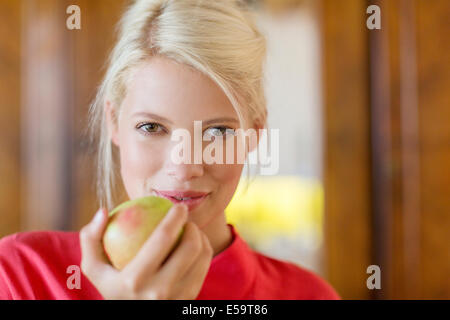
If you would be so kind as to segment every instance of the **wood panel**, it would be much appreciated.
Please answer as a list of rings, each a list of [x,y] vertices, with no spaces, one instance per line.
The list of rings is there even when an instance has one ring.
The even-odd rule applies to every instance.
[[[0,3],[0,98],[0,126],[1,130],[0,143],[0,237],[16,232],[20,231],[20,212],[22,204],[20,194],[20,104],[20,53],[21,45],[20,41],[21,7],[20,2],[15,0],[2,0]]]
[[[384,299],[395,297],[414,297],[417,293],[417,268],[414,264],[420,261],[418,256],[419,214],[419,197],[418,162],[419,158],[417,125],[418,119],[416,63],[414,33],[414,12],[410,2],[390,1],[376,1],[371,3],[379,5],[383,14],[382,29],[369,32],[370,47],[371,109],[372,184],[373,212],[374,221],[373,232],[374,262],[381,267],[383,288],[374,292],[377,298]],[[407,275],[407,270],[412,278],[407,288],[405,279]]]
[[[449,30],[446,21],[450,12],[450,5],[443,1],[428,2],[420,1],[394,0],[374,2],[379,5],[384,16],[382,30],[369,33],[371,54],[371,77],[372,143],[374,236],[375,262],[381,266],[383,289],[375,292],[377,298],[392,299],[449,298],[449,288],[448,275],[450,259],[448,254],[450,209],[448,197],[450,176],[447,172],[450,148],[449,93],[444,88],[449,86],[448,45],[445,38]]]
[[[420,245],[421,255],[420,273],[421,297],[428,299],[450,299],[450,252],[449,248],[450,236],[450,118],[450,45],[448,38],[450,31],[450,2],[445,0],[436,0],[432,1],[415,1],[417,26],[418,88],[420,147],[421,214],[420,218],[421,230],[421,241]]]
[[[82,14],[82,28],[74,34],[74,58],[72,64],[75,71],[74,76],[75,85],[77,94],[75,98],[74,131],[73,175],[74,187],[73,195],[74,199],[73,209],[72,228],[78,230],[90,220],[98,208],[95,187],[96,187],[95,154],[93,147],[88,145],[88,138],[85,134],[88,121],[88,114],[89,106],[95,96],[96,90],[104,74],[107,58],[116,38],[115,27],[125,7],[131,1],[123,0],[99,0],[95,1],[89,0],[79,0],[74,2],[80,7]]]
[[[371,263],[371,210],[370,206],[369,119],[368,62],[367,34],[365,27],[365,1],[343,1],[321,0],[322,23],[324,124],[325,131],[324,152],[325,226],[326,277],[344,299],[368,299],[372,295],[366,286],[366,269]]]
[[[104,71],[105,64],[115,36],[115,26],[125,6],[130,1],[88,0],[71,1],[67,0],[31,0],[22,2],[24,19],[18,30],[23,32],[22,65],[24,79],[22,87],[22,106],[23,110],[22,127],[27,129],[22,132],[23,159],[22,170],[22,196],[24,204],[20,229],[25,230],[50,229],[71,230],[78,229],[88,222],[97,209],[95,165],[95,154],[87,143],[86,131],[88,110]],[[66,8],[70,5],[78,5],[81,10],[81,30],[69,30],[66,26],[67,13]]]
[[[24,151],[22,155],[22,195],[25,205],[22,214],[21,230],[60,229],[66,229],[70,227],[70,219],[72,203],[71,190],[72,182],[70,178],[71,172],[71,125],[74,95],[72,77],[73,72],[69,63],[72,55],[70,36],[66,27],[66,11],[69,1],[51,0],[30,0],[22,2],[23,8],[23,19],[21,27],[23,36],[22,59],[21,63],[23,80],[21,88],[22,102],[22,147]]]

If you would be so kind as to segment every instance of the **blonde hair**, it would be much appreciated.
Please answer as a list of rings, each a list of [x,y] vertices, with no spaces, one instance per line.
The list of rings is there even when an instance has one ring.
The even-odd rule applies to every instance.
[[[88,126],[90,142],[97,150],[97,194],[100,207],[105,207],[110,211],[114,206],[114,196],[117,177],[116,164],[117,155],[113,152],[112,143],[107,125],[104,105],[106,100],[111,101],[115,114],[118,114],[120,106],[126,94],[126,90],[132,69],[152,56],[161,55],[189,66],[210,77],[224,92],[237,112],[242,125],[250,121],[254,124],[265,126],[267,116],[265,95],[263,88],[264,79],[263,75],[266,53],[266,45],[265,38],[258,30],[253,20],[253,14],[242,0],[136,0],[127,9],[118,25],[118,40],[109,57],[106,73],[95,98],[89,109],[89,122]]]

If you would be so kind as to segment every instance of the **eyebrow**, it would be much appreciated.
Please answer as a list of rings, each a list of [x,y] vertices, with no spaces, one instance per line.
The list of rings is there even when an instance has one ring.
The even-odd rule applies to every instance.
[[[137,112],[133,114],[134,117],[139,116],[145,116],[150,117],[158,121],[166,122],[172,124],[174,123],[170,120],[166,118],[150,112]]]
[[[138,112],[133,114],[133,116],[145,116],[150,117],[158,121],[166,122],[172,124],[174,123],[170,120],[154,113],[148,112],[142,111],[144,112]],[[206,121],[202,121],[203,126],[204,125],[209,125],[215,123],[224,122],[228,122],[239,123],[239,122],[236,118],[228,117],[218,117],[220,118],[211,119]]]

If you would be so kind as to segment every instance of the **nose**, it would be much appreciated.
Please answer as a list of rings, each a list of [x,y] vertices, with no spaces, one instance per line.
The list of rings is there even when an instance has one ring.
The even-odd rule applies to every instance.
[[[191,180],[201,176],[204,174],[204,165],[202,159],[202,147],[198,149],[195,146],[195,133],[187,130],[183,136],[183,143],[173,141],[167,151],[165,159],[165,170],[168,176],[175,178],[180,182],[183,182]],[[177,149],[181,147],[181,150]]]
[[[204,168],[202,164],[183,164],[185,163],[177,164],[169,161],[166,167],[167,173],[170,176],[181,182],[188,181],[202,176],[204,172]]]

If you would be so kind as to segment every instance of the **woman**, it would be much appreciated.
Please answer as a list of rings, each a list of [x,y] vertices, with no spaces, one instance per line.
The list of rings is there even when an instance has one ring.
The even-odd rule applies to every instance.
[[[0,297],[6,299],[338,299],[338,295],[326,282],[313,273],[290,263],[270,258],[251,250],[232,226],[226,223],[224,210],[232,198],[241,176],[243,164],[240,160],[225,164],[190,161],[175,163],[173,151],[177,144],[172,137],[182,129],[194,138],[196,127],[207,140],[223,139],[224,145],[232,145],[235,151],[244,143],[235,132],[241,130],[265,128],[267,114],[263,89],[263,64],[265,57],[265,40],[255,26],[245,6],[240,1],[180,0],[137,0],[129,7],[121,21],[118,42],[113,50],[105,77],[90,111],[90,127],[93,137],[98,136],[98,188],[101,208],[90,223],[79,232],[32,232],[15,234],[0,241]],[[170,199],[175,205],[147,241],[133,260],[120,271],[111,266],[105,256],[101,241],[109,212],[116,204],[112,197],[118,158],[122,180],[129,199],[155,194]],[[173,252],[169,252],[182,226],[186,228],[181,241]],[[81,267],[81,281],[70,284],[75,279],[68,270],[77,270],[76,265]],[[249,152],[258,144],[250,142]]]

